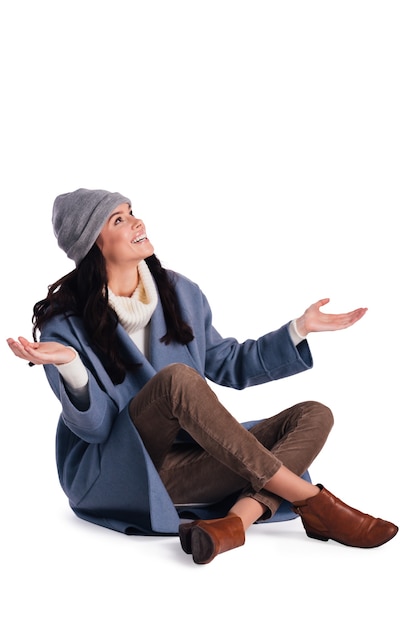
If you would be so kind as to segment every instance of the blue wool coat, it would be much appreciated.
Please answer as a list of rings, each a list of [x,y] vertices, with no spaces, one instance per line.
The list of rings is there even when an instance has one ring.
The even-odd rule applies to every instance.
[[[288,324],[256,340],[248,340],[242,343],[233,338],[223,338],[212,325],[212,314],[206,298],[197,285],[183,276],[173,273],[183,315],[194,331],[194,340],[186,346],[175,343],[167,346],[159,341],[166,331],[161,303],[157,305],[150,324],[150,352],[148,360],[143,356],[120,324],[117,330],[122,349],[133,362],[141,362],[141,367],[127,375],[123,383],[116,385],[112,383],[101,362],[92,349],[81,319],[76,316],[56,316],[45,325],[41,335],[41,341],[57,341],[73,347],[79,354],[88,371],[89,381],[90,407],[85,411],[80,411],[72,404],[57,369],[51,365],[44,366],[47,378],[62,407],[56,434],[56,455],[59,480],[73,510],[79,517],[102,526],[129,534],[177,534],[180,520],[186,513],[174,506],[129,416],[127,406],[130,400],[156,372],[168,364],[180,362],[191,366],[203,376],[217,384],[239,389],[296,374],[312,367],[312,359],[307,340],[295,347],[289,335]],[[295,517],[290,508],[281,506],[273,521]],[[200,517],[214,517],[227,513],[221,509],[200,509]]]

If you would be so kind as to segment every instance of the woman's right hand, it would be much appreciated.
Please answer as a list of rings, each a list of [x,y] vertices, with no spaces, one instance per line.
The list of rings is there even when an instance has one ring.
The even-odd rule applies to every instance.
[[[42,365],[49,364],[60,365],[68,363],[74,359],[76,355],[74,350],[57,342],[31,342],[23,337],[18,337],[18,340],[8,338],[7,343],[14,354],[18,357],[34,364],[38,364]]]

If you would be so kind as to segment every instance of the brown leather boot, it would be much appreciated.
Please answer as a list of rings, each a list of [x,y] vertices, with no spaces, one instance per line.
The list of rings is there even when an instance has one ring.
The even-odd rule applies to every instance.
[[[293,510],[300,515],[308,537],[325,541],[331,539],[348,546],[364,548],[378,547],[392,539],[398,531],[398,527],[387,521],[370,516],[348,506],[319,484],[317,486],[321,489],[320,493],[306,500],[293,503]]]
[[[198,564],[206,564],[212,561],[218,554],[243,545],[245,541],[245,532],[241,519],[237,515],[230,513],[224,518],[208,520],[197,520],[190,523],[184,523],[179,526],[179,534],[182,548],[187,554],[192,554],[194,562]]]

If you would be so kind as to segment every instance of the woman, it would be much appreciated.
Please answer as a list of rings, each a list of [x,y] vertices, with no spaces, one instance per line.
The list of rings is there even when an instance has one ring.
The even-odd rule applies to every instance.
[[[301,317],[256,340],[239,343],[233,338],[222,338],[212,325],[210,307],[198,286],[179,274],[163,269],[146,234],[144,223],[133,215],[129,198],[103,190],[80,189],[57,197],[53,209],[53,225],[58,244],[76,264],[75,269],[50,287],[46,298],[34,305],[33,341],[7,339],[13,354],[34,364],[43,364],[50,385],[63,406],[57,429],[56,457],[60,482],[76,515],[84,519],[126,533],[157,534],[179,534],[182,548],[197,564],[209,563],[217,554],[244,544],[246,530],[252,523],[300,515],[308,536],[325,541],[329,539],[354,547],[377,547],[393,538],[398,529],[394,524],[359,512],[335,497],[321,485],[313,485],[306,471],[327,440],[334,419],[329,409],[318,402],[303,402],[268,419],[242,425],[223,407],[205,379],[237,389],[292,375],[312,367],[312,360],[306,337],[311,332],[344,329],[359,321],[367,311],[363,307],[346,314],[330,315],[320,311],[327,298],[310,306]]]

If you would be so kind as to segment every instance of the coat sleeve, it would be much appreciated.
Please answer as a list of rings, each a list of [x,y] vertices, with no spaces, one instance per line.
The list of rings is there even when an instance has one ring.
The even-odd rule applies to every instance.
[[[294,375],[311,368],[313,364],[312,356],[306,340],[295,346],[290,336],[289,329],[289,323],[257,339],[248,339],[240,344],[234,337],[223,338],[213,326],[211,310],[204,295],[203,302],[205,325],[206,354],[205,359],[205,375],[214,382],[221,385],[239,389]]]
[[[109,435],[113,424],[120,411],[115,393],[114,399],[109,392],[114,386],[110,379],[106,382],[106,392],[103,383],[103,377],[108,375],[103,371],[97,372],[98,367],[102,369],[99,360],[95,365],[89,357],[84,343],[78,334],[73,331],[71,321],[57,317],[47,324],[41,336],[41,341],[54,341],[71,346],[78,352],[88,372],[88,391],[90,400],[88,408],[83,411],[78,410],[69,397],[62,378],[55,366],[47,364],[44,368],[48,381],[54,393],[60,402],[62,407],[61,417],[68,428],[76,435],[88,443],[103,443]]]
[[[61,417],[68,428],[77,436],[88,443],[103,443],[108,437],[113,424],[119,413],[119,410],[115,402],[99,386],[97,382],[90,372],[88,372],[89,376],[88,389],[90,400],[88,408],[84,411],[80,411],[75,407],[67,393],[64,383],[57,369],[53,365],[45,366],[45,371],[50,385],[61,404],[62,408]]]

